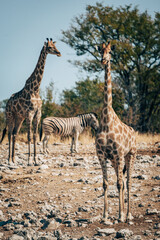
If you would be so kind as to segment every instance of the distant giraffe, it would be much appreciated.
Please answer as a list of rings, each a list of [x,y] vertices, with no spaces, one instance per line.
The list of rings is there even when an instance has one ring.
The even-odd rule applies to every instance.
[[[104,222],[108,217],[108,210],[107,191],[108,187],[107,166],[107,160],[110,160],[113,167],[114,167],[117,177],[117,186],[119,193],[119,221],[124,222],[124,184],[123,180],[125,171],[127,170],[127,182],[128,198],[128,202],[127,219],[131,219],[132,217],[130,209],[130,201],[131,179],[131,174],[136,153],[136,143],[135,134],[134,130],[130,127],[124,124],[118,117],[114,111],[112,107],[112,95],[111,72],[110,64],[111,52],[111,45],[109,42],[107,45],[103,43],[101,48],[99,48],[99,53],[100,51],[102,57],[101,62],[105,67],[105,74],[104,97],[104,105],[102,110],[99,130],[96,137],[96,147],[97,153],[102,169],[103,177],[104,199]]]
[[[28,149],[29,153],[28,160],[28,165],[32,165],[31,156],[31,131],[32,121],[33,119],[34,133],[33,137],[34,141],[34,161],[36,166],[37,164],[36,148],[37,142],[37,134],[38,126],[41,116],[41,108],[42,102],[39,95],[40,86],[43,75],[47,54],[51,54],[61,56],[60,52],[59,52],[55,46],[55,42],[47,38],[47,42],[45,42],[42,49],[36,66],[33,72],[26,82],[24,88],[20,91],[12,95],[8,101],[6,107],[6,127],[3,131],[2,139],[0,143],[2,142],[8,128],[9,152],[8,163],[11,164],[15,163],[15,145],[17,136],[23,122],[25,118],[27,123],[28,129]],[[11,139],[12,141],[12,157],[11,154]]]

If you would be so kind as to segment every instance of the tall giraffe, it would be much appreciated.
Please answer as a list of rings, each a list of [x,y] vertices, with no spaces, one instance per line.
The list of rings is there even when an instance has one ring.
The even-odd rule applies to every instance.
[[[11,164],[15,163],[15,145],[17,136],[23,122],[25,118],[27,123],[28,129],[28,153],[29,151],[28,160],[28,165],[32,165],[31,156],[31,135],[32,119],[33,123],[34,132],[33,136],[34,144],[34,159],[35,165],[38,165],[37,160],[36,152],[37,138],[38,125],[41,117],[41,108],[42,102],[39,94],[40,86],[43,75],[47,54],[51,54],[61,56],[60,52],[59,52],[55,46],[55,42],[47,38],[47,42],[45,42],[43,46],[36,66],[33,72],[26,82],[24,88],[20,91],[12,95],[8,101],[6,107],[6,126],[3,132],[2,138],[0,143],[2,142],[8,128],[9,151],[8,163]],[[11,139],[12,141],[12,157],[11,154]]]
[[[117,177],[117,186],[119,193],[119,221],[124,222],[124,175],[127,170],[127,187],[128,193],[127,197],[128,199],[127,220],[132,219],[130,208],[130,202],[131,180],[131,174],[133,167],[134,160],[136,153],[136,141],[135,134],[134,130],[130,127],[124,124],[118,117],[114,111],[112,107],[112,94],[111,71],[111,67],[110,63],[111,55],[111,46],[110,42],[106,45],[104,42],[99,49],[102,58],[101,61],[102,65],[104,65],[105,69],[105,74],[104,97],[104,103],[101,115],[100,125],[99,130],[96,137],[96,148],[98,157],[102,168],[103,178],[104,200],[104,207],[103,220],[106,221],[108,217],[108,208],[107,191],[108,187],[107,166],[107,160],[110,160],[113,167],[114,167]]]

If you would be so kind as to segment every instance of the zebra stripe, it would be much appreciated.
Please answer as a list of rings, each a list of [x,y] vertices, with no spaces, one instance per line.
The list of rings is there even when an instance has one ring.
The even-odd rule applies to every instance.
[[[78,135],[82,133],[85,128],[89,126],[93,128],[95,130],[97,130],[99,126],[99,121],[98,123],[97,115],[94,113],[89,113],[85,114],[82,114],[78,115],[75,117],[68,118],[52,117],[48,117],[43,120],[41,128],[40,139],[41,141],[42,136],[42,132],[46,133],[45,134],[45,136],[43,140],[43,151],[46,152],[46,148],[49,138],[49,137],[52,133],[58,135],[66,137],[66,136],[70,136],[72,137],[71,148],[71,152],[76,151],[77,153]],[[74,148],[73,146],[74,144]]]

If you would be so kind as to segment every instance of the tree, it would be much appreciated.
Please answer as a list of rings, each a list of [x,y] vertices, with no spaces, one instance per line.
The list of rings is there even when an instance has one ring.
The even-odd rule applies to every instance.
[[[88,77],[86,80],[82,80],[78,82],[76,82],[76,87],[70,90],[64,90],[62,96],[62,103],[61,105],[66,115],[70,116],[74,116],[81,113],[85,113],[94,112],[98,114],[100,117],[103,101],[102,102],[104,90],[103,92],[104,87],[104,83],[102,82],[97,78],[94,80],[90,80]],[[121,117],[123,108],[124,102],[124,98],[121,90],[117,88],[113,88],[113,92],[114,98],[113,104],[114,108],[118,114],[119,116],[120,114]]]
[[[49,86],[47,86],[44,93],[41,92],[41,96],[43,100],[42,101],[42,119],[46,118],[44,117],[53,116],[60,116],[61,114],[61,106],[55,103],[55,97],[54,99],[55,94],[54,89],[54,82],[51,81],[49,84]]]
[[[157,131],[160,127],[155,119],[158,119],[160,110],[160,74],[159,70],[160,64],[160,13],[155,13],[155,19],[153,19],[148,15],[147,11],[140,13],[137,7],[132,7],[131,5],[114,9],[112,7],[104,6],[100,3],[97,3],[96,6],[87,5],[86,9],[86,13],[74,18],[68,31],[62,31],[63,36],[62,41],[64,42],[74,49],[80,60],[76,60],[71,63],[90,74],[95,74],[99,75],[102,70],[102,67],[100,63],[100,56],[96,50],[95,45],[109,40],[116,46],[116,50],[112,54],[112,62],[113,80],[122,92],[125,98],[125,105],[124,114],[128,120],[128,122],[133,124],[135,128],[143,132],[152,130],[153,131]],[[86,56],[87,58],[82,58],[79,56]],[[154,127],[153,124],[153,118],[154,120]]]

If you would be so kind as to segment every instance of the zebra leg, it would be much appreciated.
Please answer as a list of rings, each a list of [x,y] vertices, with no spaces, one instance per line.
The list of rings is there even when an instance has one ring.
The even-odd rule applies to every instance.
[[[50,153],[48,147],[49,137],[51,136],[47,135],[46,138],[46,153],[50,154],[48,153]]]
[[[72,154],[74,150],[73,151],[74,139],[74,135],[72,136],[71,145],[71,149],[70,147],[71,154]]]
[[[43,153],[49,153],[48,147],[49,135],[45,135],[44,139],[43,140]]]
[[[75,143],[75,152],[79,153],[78,152],[78,141],[79,133],[80,132],[76,131],[74,145]]]

